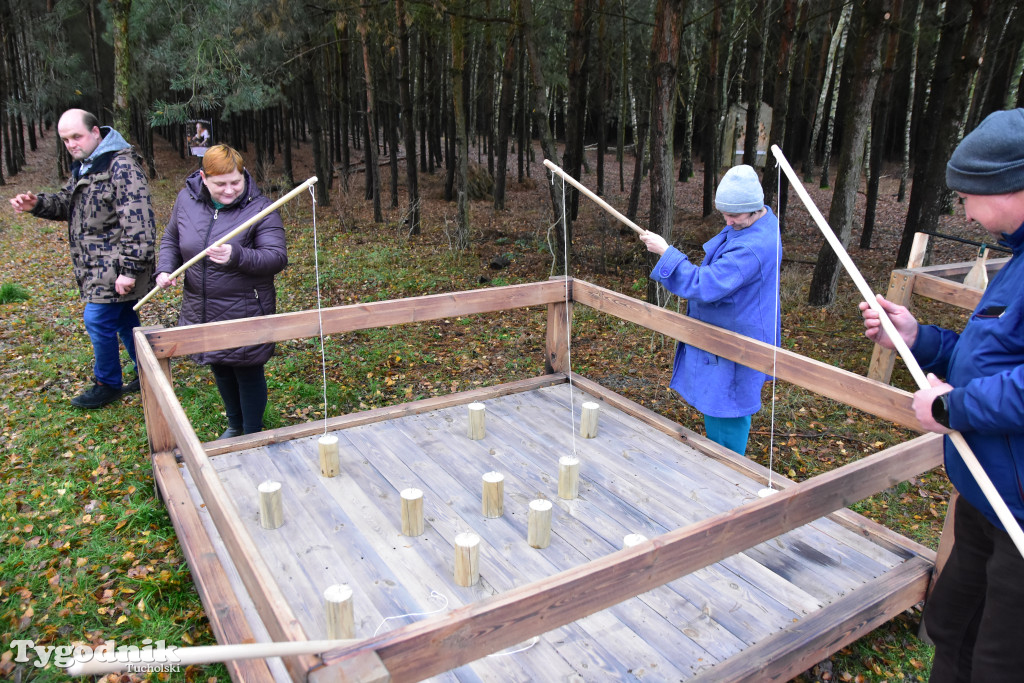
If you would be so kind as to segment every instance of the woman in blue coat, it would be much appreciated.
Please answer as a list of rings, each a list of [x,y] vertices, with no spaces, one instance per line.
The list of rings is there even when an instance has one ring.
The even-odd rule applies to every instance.
[[[649,251],[662,255],[650,276],[671,292],[687,300],[687,314],[694,318],[767,343],[778,344],[780,328],[778,285],[782,251],[777,218],[764,203],[764,195],[756,172],[750,165],[732,167],[723,177],[716,192],[715,203],[727,224],[722,231],[703,245],[706,258],[698,265],[656,233],[648,232],[641,236]],[[745,454],[752,416],[761,409],[761,385],[772,378],[765,374],[694,347],[680,343],[677,348],[670,386],[703,415],[708,438],[740,454]]]

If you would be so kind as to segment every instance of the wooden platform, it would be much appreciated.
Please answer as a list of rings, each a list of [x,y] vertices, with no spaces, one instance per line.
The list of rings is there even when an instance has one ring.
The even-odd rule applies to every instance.
[[[624,535],[637,532],[651,538],[757,500],[762,483],[605,403],[601,410],[598,438],[585,440],[570,432],[571,411],[579,422],[581,402],[595,399],[575,388],[570,412],[568,383],[487,400],[487,436],[478,442],[466,438],[467,410],[462,405],[332,432],[340,441],[342,477],[321,478],[316,436],[224,454],[211,461],[309,638],[327,638],[322,593],[332,583],[347,583],[355,589],[357,638],[365,638],[423,618],[423,613],[446,611],[577,566],[621,549]],[[930,569],[914,544],[901,547],[870,537],[851,515],[844,523],[825,517],[598,614],[546,634],[521,653],[489,656],[442,676],[439,680],[688,680],[829,606],[845,602],[863,608],[861,590],[872,596],[886,574],[897,570],[922,591]],[[456,587],[453,578],[453,538],[462,531],[473,531],[482,537],[481,582],[473,588]],[[546,497],[555,503],[551,546],[540,551],[526,544],[526,511],[530,500]],[[255,487],[266,479],[284,483],[285,526],[273,531],[260,528]],[[399,492],[410,486],[425,492],[426,533],[413,538],[401,536]],[[505,474],[505,516],[496,520],[481,516],[481,475],[491,470]],[[579,499],[567,502],[557,497],[558,457],[574,451],[583,460]],[[890,615],[910,607],[922,597],[914,592],[902,602],[888,605]]]
[[[846,506],[940,464],[941,437],[922,436],[796,485],[773,474],[777,494],[757,496],[768,480],[767,470],[566,369],[565,342],[573,301],[673,336],[806,387],[906,425],[912,418],[905,392],[584,283],[543,283],[327,309],[275,317],[272,324],[243,321],[135,333],[155,476],[219,642],[320,640],[326,636],[321,593],[330,584],[347,583],[355,589],[356,642],[326,653],[229,663],[235,681],[522,680],[786,681],[924,598],[936,553],[846,510]],[[326,333],[532,305],[548,305],[548,375],[200,445],[173,391],[167,358],[200,350],[307,336],[321,324]],[[482,537],[479,584],[462,589],[453,580],[453,537],[470,529]],[[285,526],[265,531],[258,522],[256,486],[269,478],[284,483]],[[541,551],[526,544],[527,504],[538,497],[555,503],[552,544]],[[425,491],[426,533],[417,537],[401,536],[399,492],[409,486]],[[505,513],[489,520],[481,515],[481,475],[492,470],[505,474]],[[576,452],[582,462],[579,499],[557,499],[557,458]],[[342,476],[320,477],[316,441],[325,429],[340,438]],[[602,405],[597,439],[579,438],[580,405],[586,398]],[[478,442],[466,438],[467,403],[486,403],[486,437]],[[650,540],[623,551],[623,535],[641,533]]]

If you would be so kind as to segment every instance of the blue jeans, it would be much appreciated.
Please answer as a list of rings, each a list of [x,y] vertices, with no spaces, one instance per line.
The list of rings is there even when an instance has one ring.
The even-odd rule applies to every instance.
[[[731,418],[721,418],[704,415],[704,420],[707,437],[711,440],[741,455],[745,454],[751,423],[751,416]]]
[[[132,330],[141,324],[138,314],[132,309],[136,301],[107,303],[86,303],[83,317],[86,329],[92,342],[94,353],[94,375],[97,382],[117,388],[122,387],[122,373],[119,346],[119,338],[127,350],[132,362],[136,363],[136,354]]]

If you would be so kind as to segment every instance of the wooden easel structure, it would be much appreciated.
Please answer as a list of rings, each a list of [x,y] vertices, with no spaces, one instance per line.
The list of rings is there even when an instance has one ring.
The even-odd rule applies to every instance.
[[[693,677],[693,681],[787,680],[924,599],[934,567],[935,553],[843,508],[941,464],[941,436],[932,434],[889,448],[799,484],[774,476],[780,491],[593,560],[337,650],[282,658],[292,681],[415,681],[435,676],[617,605],[825,516],[905,559],[897,567]],[[201,444],[172,388],[170,358],[203,351],[318,336],[320,328],[317,310],[171,329],[139,328],[135,335],[142,382],[142,397],[156,482],[174,524],[218,643],[253,642],[254,630],[199,515],[210,516],[265,630],[274,641],[312,641],[255,541],[251,521],[242,519],[214,466],[214,458],[244,449],[265,449],[323,433],[324,420],[224,441]],[[916,425],[907,392],[680,315],[583,281],[556,279],[542,282],[337,307],[321,311],[324,335],[532,307],[547,307],[546,374],[534,378],[327,419],[328,430],[344,430],[565,383],[571,374],[567,360],[573,307],[579,305],[653,330],[904,426]],[[672,441],[685,441],[713,461],[764,484],[768,473],[762,466],[717,447],[696,434],[583,377],[572,374],[573,385]],[[279,681],[264,659],[228,662],[234,681]],[[186,477],[201,497],[201,507],[190,497]],[[176,457],[188,469],[183,478]]]
[[[907,268],[892,271],[885,298],[900,305],[909,306],[914,294],[969,310],[976,307],[990,276],[1002,268],[1010,257],[988,259],[988,250],[983,249],[976,261],[926,266],[922,265],[929,237],[926,233],[916,233]],[[897,355],[895,351],[875,345],[867,377],[889,383]]]

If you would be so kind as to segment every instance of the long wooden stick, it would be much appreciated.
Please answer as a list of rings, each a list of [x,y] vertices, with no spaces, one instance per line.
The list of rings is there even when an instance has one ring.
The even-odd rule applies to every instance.
[[[847,270],[865,301],[878,313],[881,325],[903,359],[919,388],[924,389],[931,387],[929,381],[904,341],[842,244],[818,209],[777,145],[772,145],[771,150],[795,190],[842,264]],[[1024,532],[993,484],[960,432],[954,431],[948,435],[1020,553],[1024,556]]]
[[[546,158],[543,162],[545,166],[592,200],[621,222],[634,230],[641,235],[646,234],[648,231],[642,228],[615,209],[597,195],[573,178],[562,169]]]
[[[257,214],[210,245],[210,248],[221,245],[258,222],[281,206],[289,201],[318,181],[317,176],[313,176]],[[204,258],[207,254],[205,249],[181,266],[170,275],[170,279],[175,279],[196,263]],[[133,310],[137,311],[151,298],[163,288],[156,286],[134,306]]]
[[[70,676],[103,675],[127,670],[144,671],[146,667],[173,666],[184,666],[237,660],[319,654],[330,650],[348,646],[359,640],[341,639],[335,640],[269,642],[207,646],[159,648],[114,648],[89,659],[76,659],[65,671]]]

